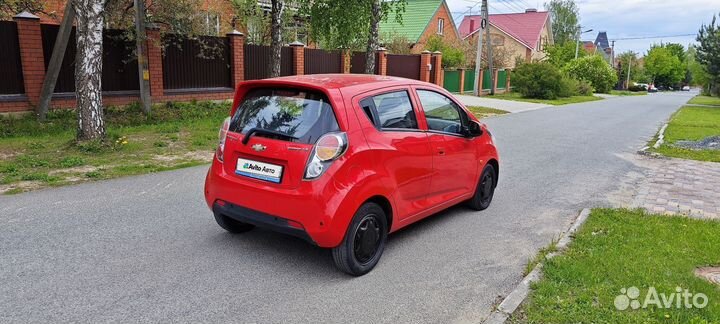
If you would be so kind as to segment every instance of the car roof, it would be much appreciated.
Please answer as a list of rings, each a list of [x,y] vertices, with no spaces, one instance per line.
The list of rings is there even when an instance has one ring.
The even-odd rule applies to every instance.
[[[422,84],[429,84],[421,81],[398,77],[364,74],[314,74],[310,75],[300,75],[281,77],[259,80],[247,81],[246,84],[261,83],[278,83],[284,85],[315,87],[330,89],[340,89],[360,92],[379,88],[399,85]]]

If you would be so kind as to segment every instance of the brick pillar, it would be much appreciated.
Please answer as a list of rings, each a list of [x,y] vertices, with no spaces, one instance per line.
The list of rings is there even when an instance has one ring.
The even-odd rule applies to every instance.
[[[509,93],[511,88],[511,80],[510,78],[511,74],[511,70],[506,70],[506,78],[505,93]]]
[[[459,85],[459,93],[462,94],[464,93],[465,75],[465,68],[460,68],[458,69],[459,73],[459,80],[460,78]]]
[[[347,50],[342,50],[341,55],[341,73],[345,74],[349,74],[350,73],[351,63],[351,52]]]
[[[231,33],[227,34],[229,40],[231,53],[231,66],[232,84],[232,88],[235,88],[240,82],[244,81],[244,35],[240,32],[234,29]]]
[[[21,60],[21,64],[24,82],[25,93],[31,105],[35,106],[39,103],[40,95],[45,73],[44,58],[40,25],[40,18],[26,11],[24,11],[13,18],[17,25],[17,29]]]
[[[304,57],[305,45],[298,41],[288,44],[292,47],[293,53],[293,75],[303,75],[305,71],[304,70]]]
[[[432,58],[434,65],[434,70],[430,72],[434,74],[435,78],[435,84],[442,87],[443,85],[443,77],[444,75],[442,67],[442,53],[438,51],[436,51],[432,53]]]
[[[419,55],[421,56],[420,63],[420,81],[427,82],[431,81],[430,80],[430,76],[431,70],[430,72],[431,62],[431,52],[430,52],[426,50]]]
[[[498,80],[499,69],[493,69],[492,74],[493,72],[494,78],[493,76],[492,93],[496,93]]]
[[[147,51],[148,67],[150,75],[150,89],[151,97],[154,99],[164,96],[163,64],[161,38],[159,29],[155,28],[146,28],[147,40]]]
[[[481,67],[480,72],[476,77],[477,77],[478,87],[478,96],[482,96],[483,94],[483,86],[484,72],[484,68],[483,70]]]
[[[384,47],[380,47],[377,51],[377,57],[378,75],[387,75],[387,51]]]

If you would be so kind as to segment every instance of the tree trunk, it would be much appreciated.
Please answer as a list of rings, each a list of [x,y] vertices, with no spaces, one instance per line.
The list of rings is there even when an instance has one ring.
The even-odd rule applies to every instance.
[[[381,0],[372,0],[371,13],[370,31],[367,44],[366,53],[366,63],[365,74],[375,74],[375,66],[376,50],[378,49],[379,39],[379,34],[378,30],[382,12],[381,11]]]
[[[78,129],[76,139],[80,141],[98,139],[103,139],[105,135],[105,129],[103,113],[101,85],[103,47],[102,36],[104,21],[103,12],[106,0],[73,0],[76,16],[76,36],[77,52],[75,62],[75,79],[77,103]]]
[[[282,31],[282,15],[284,8],[284,0],[271,0],[271,57],[269,71],[270,69],[270,77],[276,77],[280,76],[281,66]]]

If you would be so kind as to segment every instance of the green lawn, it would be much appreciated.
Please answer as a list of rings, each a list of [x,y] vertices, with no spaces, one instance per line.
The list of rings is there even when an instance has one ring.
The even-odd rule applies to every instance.
[[[477,106],[467,106],[467,107],[474,115],[480,119],[489,117],[491,116],[507,114],[508,112],[503,110],[485,107]]]
[[[201,102],[197,103],[172,103],[155,105],[151,116],[145,118],[137,105],[120,108],[106,108],[105,113],[108,137],[105,142],[89,142],[78,146],[74,141],[75,124],[75,111],[61,110],[51,112],[47,123],[39,124],[31,115],[0,117],[0,193],[14,193],[49,187],[100,179],[105,179],[128,175],[160,171],[208,163],[217,144],[218,129],[223,119],[228,115],[230,103]]]
[[[671,145],[678,140],[700,140],[710,136],[715,136],[720,135],[720,107],[715,108],[709,107],[685,106],[679,110],[673,115],[665,132],[665,143],[653,151],[667,156],[706,161],[720,162],[720,150],[694,150],[678,148]]]
[[[646,91],[642,91],[636,92],[624,90],[611,90],[611,95],[622,96],[636,96],[647,95],[647,93]]]
[[[576,103],[586,102],[591,101],[602,100],[602,98],[593,96],[576,96],[564,98],[560,98],[552,100],[539,99],[525,98],[518,92],[510,92],[512,93],[496,94],[487,98],[518,101],[537,103],[552,105],[562,105]]]
[[[700,95],[695,97],[689,101],[689,104],[706,105],[720,106],[720,97],[716,97],[704,96]]]
[[[649,215],[639,211],[608,209],[594,209],[586,222],[576,234],[574,240],[563,254],[545,262],[543,268],[544,278],[533,285],[529,298],[512,316],[510,323],[720,323],[720,288],[694,275],[695,268],[711,265],[720,265],[720,221],[704,221],[680,217]],[[668,297],[680,287],[694,294],[701,293],[707,295],[708,303],[704,308],[662,308],[651,305],[647,308],[619,310],[615,307],[615,297],[621,294],[621,289],[635,287],[640,289],[639,301],[642,306],[650,287],[654,287],[658,295],[663,294]]]

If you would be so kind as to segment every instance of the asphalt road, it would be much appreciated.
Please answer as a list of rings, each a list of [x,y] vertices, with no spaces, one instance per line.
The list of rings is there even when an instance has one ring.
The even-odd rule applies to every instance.
[[[691,95],[681,93],[619,98],[513,114],[486,120],[497,139],[501,155],[500,183],[492,207],[481,213],[456,206],[391,236],[384,256],[373,272],[360,278],[352,278],[334,270],[329,251],[311,246],[299,240],[260,230],[235,236],[222,231],[215,223],[201,196],[206,167],[194,168],[0,197],[0,322],[295,322],[433,323],[478,321],[488,314],[497,297],[507,295],[521,279],[525,262],[567,227],[582,207],[608,205],[608,197],[625,175],[639,168],[621,156],[638,151],[662,124]]]

